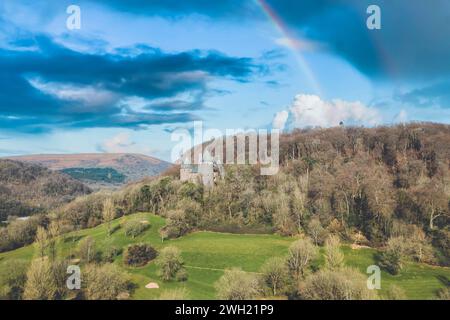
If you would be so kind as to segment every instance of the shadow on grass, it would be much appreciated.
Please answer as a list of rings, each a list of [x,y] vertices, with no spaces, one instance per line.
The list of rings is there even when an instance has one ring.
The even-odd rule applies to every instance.
[[[115,225],[117,226],[113,226],[111,229],[110,235],[111,233],[111,235],[118,231],[121,227],[120,225]]]
[[[447,287],[450,287],[450,281],[448,277],[443,275],[437,275],[436,278],[443,284]]]
[[[65,244],[66,243],[73,242],[77,242],[85,236],[77,235],[72,235],[74,236],[69,236],[64,239]]]

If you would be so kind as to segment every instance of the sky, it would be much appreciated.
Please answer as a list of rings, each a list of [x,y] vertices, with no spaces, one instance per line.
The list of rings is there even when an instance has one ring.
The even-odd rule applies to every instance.
[[[160,0],[64,1],[3,0],[0,4],[0,156],[28,154],[114,152],[142,153],[171,161],[171,151],[177,143],[170,138],[176,129],[192,129],[194,121],[202,121],[204,129],[213,128],[225,133],[225,129],[281,129],[286,131],[304,127],[332,127],[340,124],[370,126],[417,121],[450,122],[450,2],[446,0],[423,1],[419,0],[216,0]],[[379,28],[369,29],[366,21],[374,17],[370,4],[379,7]],[[69,5],[79,8],[79,28],[72,28],[75,16]]]

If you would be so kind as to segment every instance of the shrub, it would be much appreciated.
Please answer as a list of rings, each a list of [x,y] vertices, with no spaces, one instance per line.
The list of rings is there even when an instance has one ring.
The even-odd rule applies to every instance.
[[[406,300],[407,298],[405,293],[404,290],[399,287],[395,285],[391,285],[393,286],[390,286],[386,294],[386,298],[389,300]]]
[[[102,260],[106,262],[112,263],[121,253],[122,252],[121,248],[114,246],[111,245],[111,246],[106,247],[102,254]]]
[[[244,300],[255,299],[260,293],[260,288],[258,278],[253,274],[247,273],[239,269],[233,268],[234,269],[225,270],[224,275],[215,283],[215,287],[217,291],[217,298],[225,300]]]
[[[26,276],[28,264],[26,261],[20,260],[10,260],[5,262],[2,266],[0,270],[0,287],[4,288],[0,294],[0,299],[17,300],[22,298],[24,287],[27,279]]]
[[[128,265],[135,266],[142,266],[146,264],[150,261],[156,258],[157,252],[154,248],[144,243],[134,244],[128,246],[125,252],[124,257],[124,263]]]
[[[162,250],[157,262],[160,269],[159,273],[161,277],[164,281],[168,281],[177,278],[177,274],[182,271],[184,271],[183,263],[184,264],[179,248],[174,247],[170,246],[166,247]],[[179,278],[183,278],[181,274]]]
[[[95,265],[87,265],[83,273],[85,275],[84,280],[84,288],[83,290],[85,298],[89,300],[115,300],[122,296],[126,296],[128,292],[130,281],[127,275],[120,271],[120,270],[115,264],[106,264],[101,266]]]
[[[150,227],[149,223],[146,221],[135,220],[131,220],[127,222],[126,222],[124,227],[125,231],[125,235],[134,239],[135,238],[141,234]]]
[[[180,282],[184,282],[188,280],[188,275],[187,271],[183,268],[184,269],[180,269],[176,274],[176,280]]]
[[[300,284],[299,291],[299,295],[301,299],[312,300],[367,300],[375,298],[374,293],[367,288],[366,278],[356,270],[348,268],[337,270],[330,270],[328,269],[322,270],[308,277],[304,282]]]
[[[439,300],[446,300],[450,301],[450,288],[447,287],[439,290],[437,295]]]

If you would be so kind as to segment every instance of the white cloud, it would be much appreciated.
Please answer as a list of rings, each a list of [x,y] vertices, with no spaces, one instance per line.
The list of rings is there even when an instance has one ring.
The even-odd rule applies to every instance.
[[[347,124],[372,126],[381,123],[381,117],[377,109],[366,106],[360,102],[350,102],[338,99],[330,101],[324,101],[319,96],[313,95],[300,94],[296,96],[288,110],[284,110],[276,114],[273,120],[273,125],[275,128],[286,129],[305,127],[330,127],[337,126],[342,122]]]
[[[289,112],[285,110],[284,110],[277,113],[276,114],[272,122],[272,127],[275,129],[282,129],[284,128],[289,116]]]
[[[76,86],[69,84],[54,82],[45,82],[37,78],[29,79],[29,83],[37,89],[43,92],[51,95],[63,100],[70,101],[75,101],[82,102],[85,107],[97,107],[108,106],[115,103],[118,99],[118,95],[110,91],[90,86]],[[82,106],[78,106],[79,109],[82,109]]]
[[[111,138],[106,140],[101,144],[97,146],[98,151],[108,153],[135,153],[151,155],[156,151],[148,147],[144,147],[139,145],[135,142],[131,140],[130,134],[126,132],[123,132],[116,135]]]

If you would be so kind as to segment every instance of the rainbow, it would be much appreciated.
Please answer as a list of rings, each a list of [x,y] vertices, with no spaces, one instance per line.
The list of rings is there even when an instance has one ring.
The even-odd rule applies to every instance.
[[[316,94],[321,95],[321,91],[320,87],[319,82],[315,76],[311,68],[301,53],[297,45],[298,41],[291,33],[286,25],[275,11],[271,7],[265,0],[255,0],[255,2],[262,10],[269,19],[273,24],[280,34],[289,42],[288,45],[291,49],[301,70],[305,76],[307,81],[310,86],[315,92]]]

